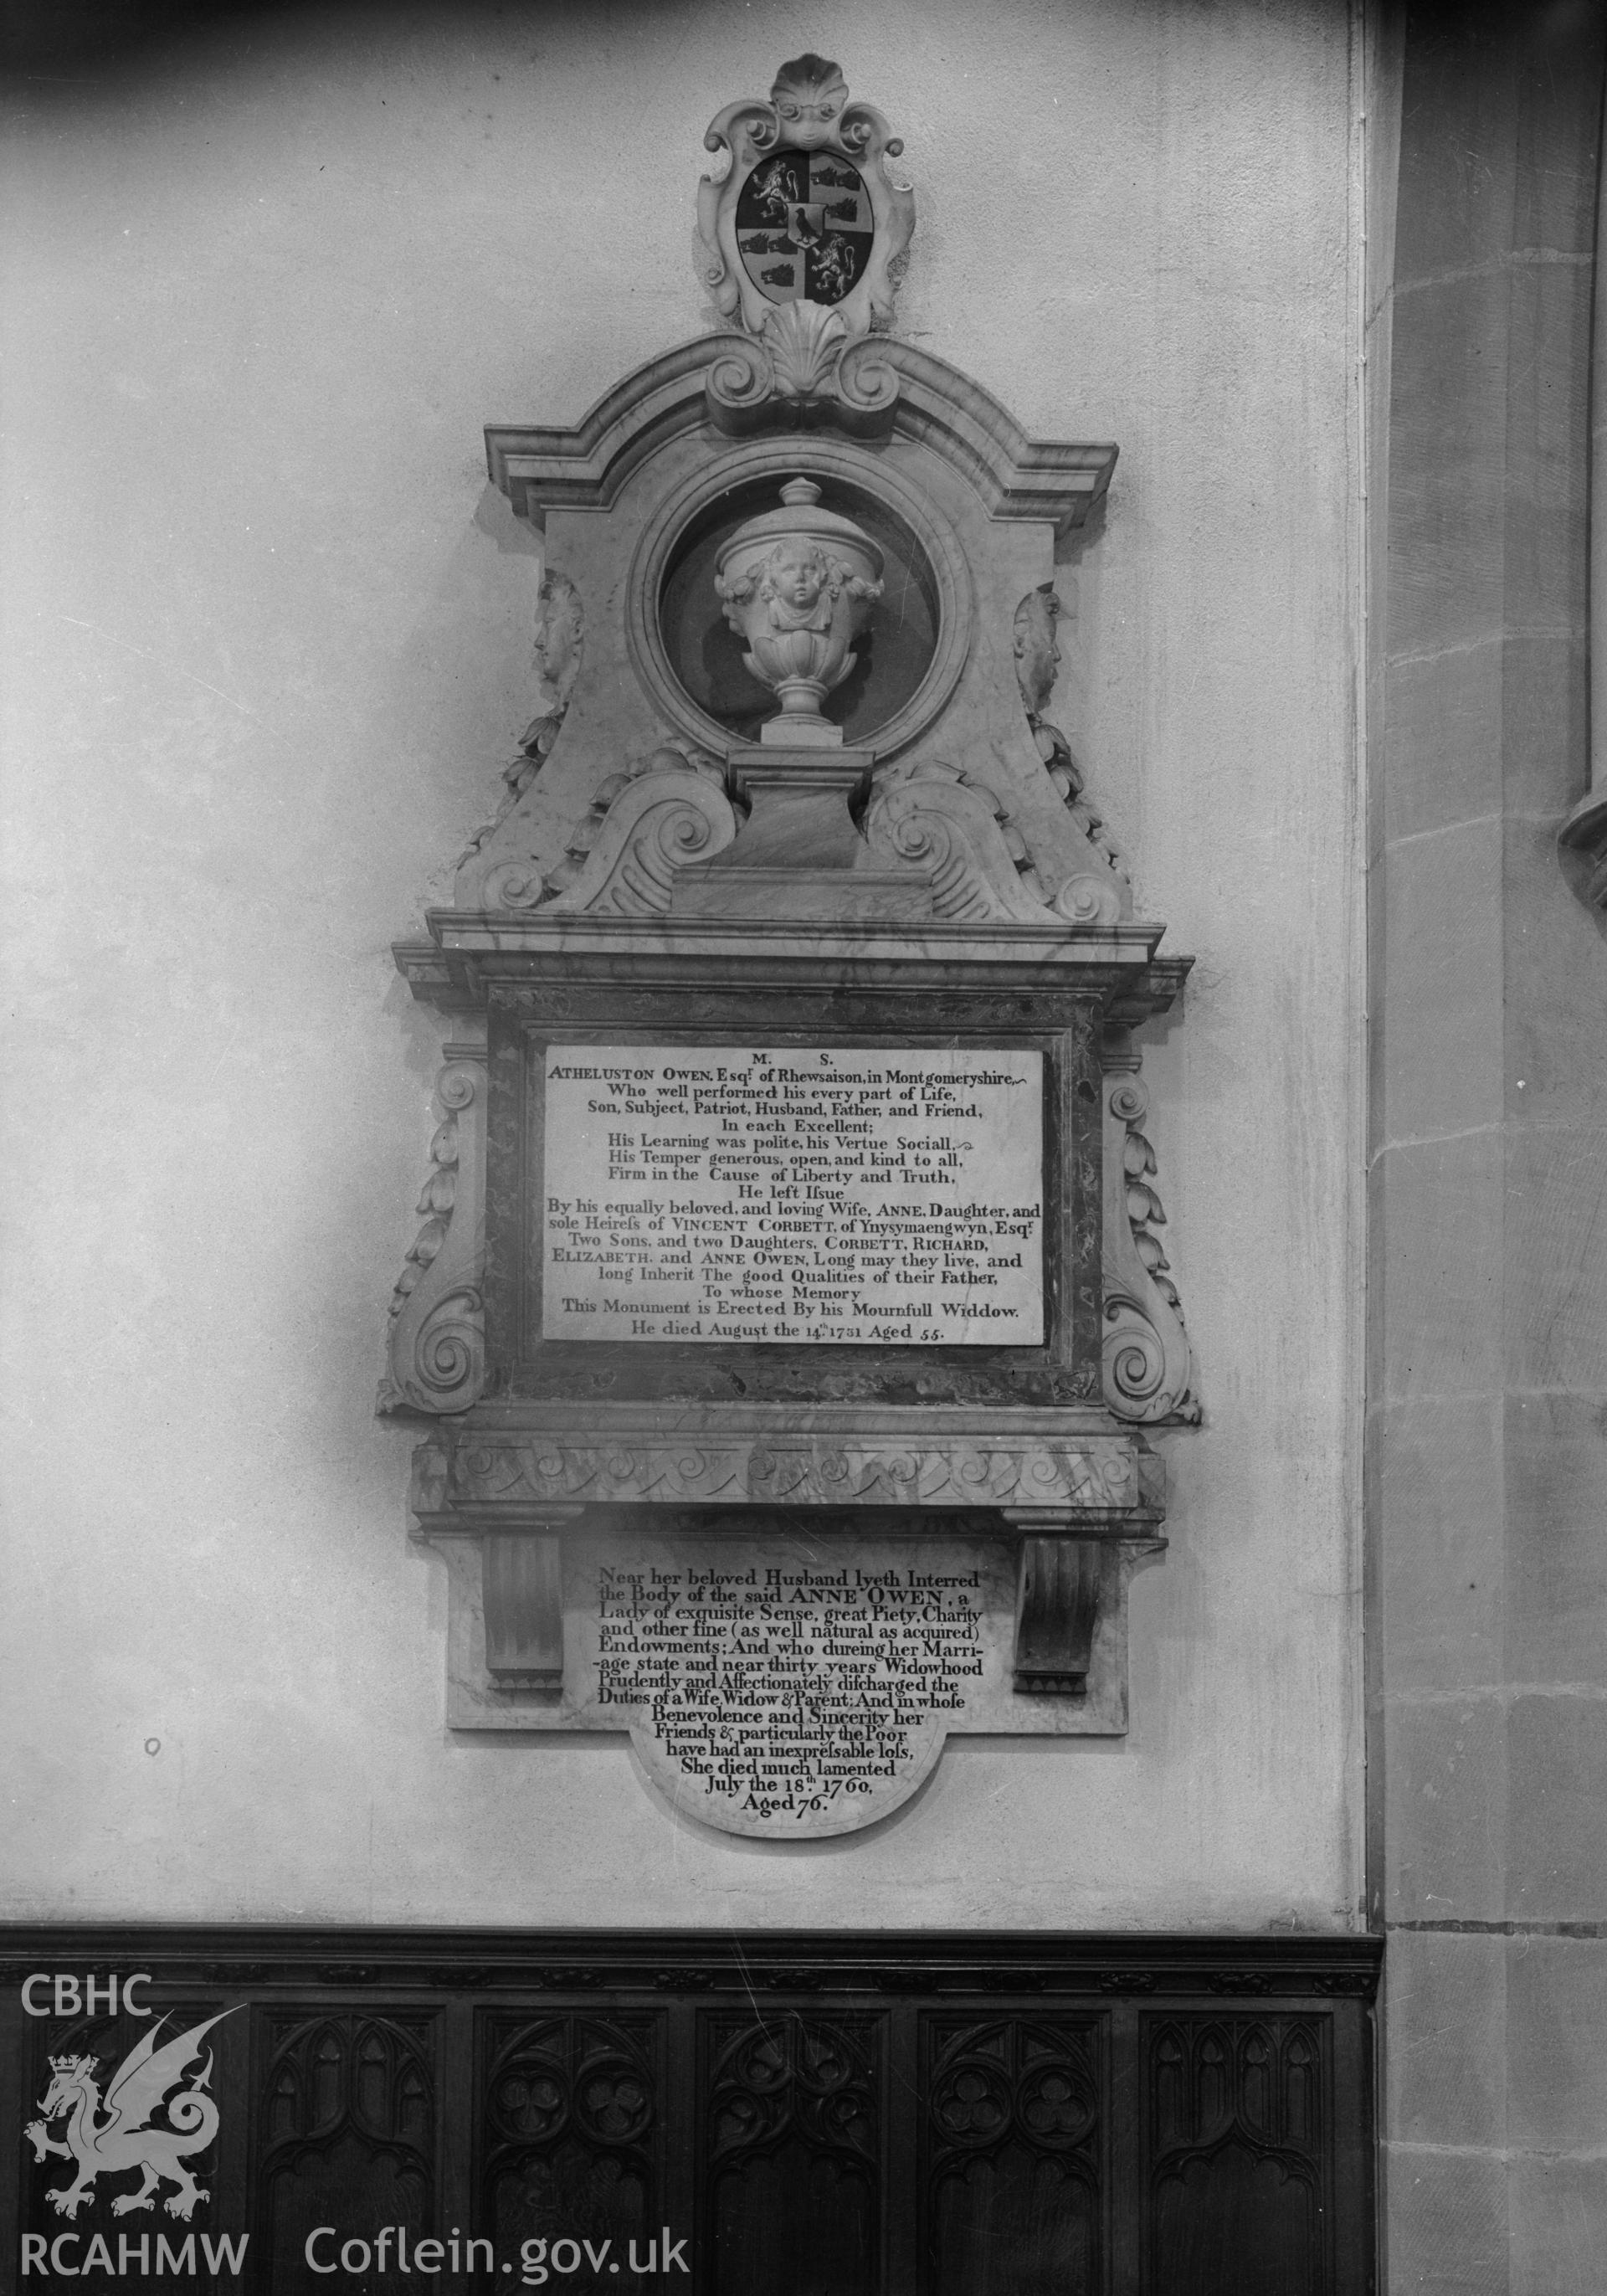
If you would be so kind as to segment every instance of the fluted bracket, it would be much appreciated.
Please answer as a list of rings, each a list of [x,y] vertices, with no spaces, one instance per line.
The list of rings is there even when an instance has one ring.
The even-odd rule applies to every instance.
[[[533,1520],[529,1528],[486,1534],[480,1539],[486,1672],[491,1685],[501,1690],[562,1690],[564,1671],[562,1528],[564,1521],[582,1512],[577,1507]]]
[[[1165,1548],[1157,1522],[1152,1529],[1102,1523],[1074,1510],[1006,1509],[1005,1518],[1021,1528],[1013,1681],[1019,1694],[1079,1698],[1085,1695],[1100,1624],[1123,1603],[1127,1556]]]

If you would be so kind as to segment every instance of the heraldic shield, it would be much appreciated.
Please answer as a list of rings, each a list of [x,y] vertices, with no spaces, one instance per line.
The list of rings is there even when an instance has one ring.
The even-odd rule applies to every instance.
[[[872,206],[865,184],[854,166],[831,152],[783,149],[761,160],[745,181],[737,201],[735,222],[739,252],[750,280],[769,301],[779,304],[804,299],[824,305],[836,305],[853,291],[869,263],[873,237]]]

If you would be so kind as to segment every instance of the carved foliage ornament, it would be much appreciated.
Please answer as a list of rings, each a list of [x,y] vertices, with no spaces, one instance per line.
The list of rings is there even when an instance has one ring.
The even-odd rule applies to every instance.
[[[1043,716],[1057,677],[1062,658],[1057,625],[1065,607],[1051,584],[1045,583],[1026,594],[1015,611],[1013,634],[1018,687],[1037,748],[1051,780],[1077,827],[1102,856],[1121,884],[1128,882],[1118,849],[1104,832],[1103,822],[1086,798],[1084,775],[1059,727],[1046,722]]]
[[[1107,1401],[1114,1414],[1132,1423],[1197,1423],[1202,1413],[1194,1390],[1195,1370],[1178,1297],[1156,1228],[1166,1222],[1160,1197],[1152,1184],[1157,1168],[1153,1148],[1140,1128],[1147,1111],[1147,1094],[1136,1073],[1137,1056],[1126,1051],[1107,1053],[1106,1088],[1103,1384]]]
[[[887,169],[903,148],[878,110],[850,101],[840,67],[821,56],[807,53],[781,67],[766,103],[750,98],[728,105],[717,115],[703,138],[708,151],[729,156],[724,177],[707,176],[699,187],[698,211],[705,276],[721,316],[758,334],[770,315],[794,304],[809,304],[838,310],[850,336],[891,322],[894,293],[892,266],[906,247],[914,229],[913,193]]]
[[[445,1114],[430,1144],[430,1170],[417,1206],[423,1222],[393,1293],[388,1373],[381,1384],[378,1406],[382,1412],[408,1408],[445,1414],[466,1409],[477,1399],[486,1376],[483,1286],[485,1250],[484,1181],[486,1081],[482,1054],[471,1050],[453,1054],[451,1050],[437,1086]]]

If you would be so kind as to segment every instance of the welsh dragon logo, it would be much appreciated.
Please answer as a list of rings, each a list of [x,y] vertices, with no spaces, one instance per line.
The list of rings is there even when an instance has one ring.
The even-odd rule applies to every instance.
[[[99,2176],[139,2169],[143,2179],[138,2189],[112,2201],[113,2215],[151,2209],[164,2179],[178,2187],[163,2202],[169,2215],[185,2220],[209,2195],[184,2165],[184,2156],[204,2151],[220,2125],[217,2107],[207,2090],[214,2063],[209,2052],[204,2068],[166,2105],[169,2127],[152,2126],[151,2118],[185,2075],[204,2036],[229,2010],[156,2046],[165,2017],[148,2031],[111,2078],[102,2104],[94,2055],[53,2055],[49,2061],[53,2077],[38,2107],[41,2118],[27,2125],[23,2134],[34,2145],[36,2163],[54,2153],[78,2164],[75,2181],[49,2189],[48,2198],[57,2212],[72,2219]],[[47,2134],[48,2123],[70,2115],[65,2142]]]

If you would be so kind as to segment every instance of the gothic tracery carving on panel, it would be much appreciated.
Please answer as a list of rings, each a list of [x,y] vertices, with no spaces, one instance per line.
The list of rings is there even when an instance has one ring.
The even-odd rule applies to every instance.
[[[317,2285],[304,2262],[306,2236],[320,2223],[403,2223],[414,2237],[431,2221],[437,2185],[437,2014],[377,2014],[336,2009],[310,2015],[291,2010],[266,2019],[266,2062],[259,2090],[258,2219],[275,2289]]]
[[[532,2019],[512,2013],[484,2020],[477,2180],[483,2218],[504,2248],[531,2236],[584,2238],[613,2243],[623,2290],[641,2284],[629,2259],[645,2260],[647,2239],[661,2222],[663,2017],[560,2011]]]
[[[1158,2285],[1203,2286],[1210,2259],[1260,2251],[1264,2284],[1314,2296],[1327,2288],[1330,2152],[1324,2137],[1327,2021],[1314,2018],[1156,2019],[1145,2020],[1148,2067],[1148,2206],[1152,2267]]]
[[[962,2296],[973,2288],[1022,2285],[1050,2275],[1071,2288],[1097,2285],[1105,2119],[1100,2027],[1095,2020],[1033,2017],[980,2022],[951,2017],[930,2019],[925,2205],[931,2285],[942,2296]]]

